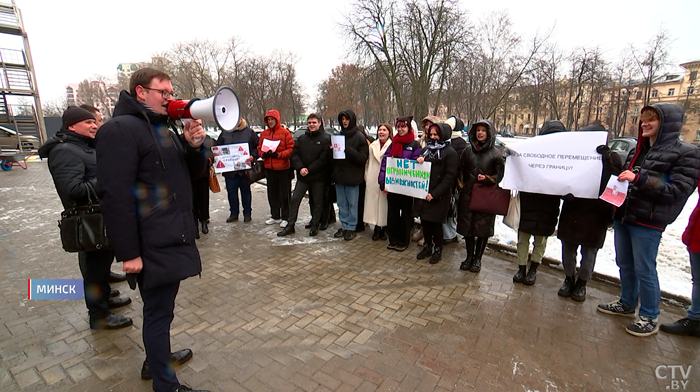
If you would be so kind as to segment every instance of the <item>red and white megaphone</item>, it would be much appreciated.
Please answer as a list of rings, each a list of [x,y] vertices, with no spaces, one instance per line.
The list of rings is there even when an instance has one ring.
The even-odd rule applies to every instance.
[[[218,89],[216,93],[211,97],[203,100],[197,99],[189,100],[174,100],[169,103],[167,109],[169,117],[176,120],[189,119],[199,119],[211,121],[215,121],[218,127],[226,131],[231,131],[238,125],[240,118],[240,107],[239,100],[234,90],[225,86]]]

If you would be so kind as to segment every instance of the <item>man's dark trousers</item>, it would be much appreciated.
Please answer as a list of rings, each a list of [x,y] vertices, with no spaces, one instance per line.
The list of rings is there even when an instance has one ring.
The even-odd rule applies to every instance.
[[[110,287],[108,282],[111,264],[115,256],[111,249],[86,252],[79,252],[79,264],[84,283],[84,294],[86,304],[91,321],[108,316],[111,313],[108,307],[108,301],[110,294]]]
[[[296,223],[298,215],[298,211],[304,195],[308,190],[312,217],[311,224],[317,227],[320,224],[323,206],[323,195],[325,187],[325,183],[322,181],[308,183],[303,181],[297,180],[292,197],[290,211],[289,222],[290,226]]]
[[[146,360],[149,364],[150,372],[153,377],[153,391],[158,392],[171,392],[176,390],[180,385],[174,371],[171,361],[170,329],[174,316],[175,299],[179,289],[180,281],[146,289],[139,284],[140,290],[144,305],[143,310],[143,338],[146,355]]]

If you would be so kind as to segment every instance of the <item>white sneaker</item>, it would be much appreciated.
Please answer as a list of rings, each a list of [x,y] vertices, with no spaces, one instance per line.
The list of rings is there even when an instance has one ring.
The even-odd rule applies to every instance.
[[[273,219],[271,218],[267,220],[264,222],[268,225],[277,224],[275,223],[279,223],[282,221],[279,219]]]
[[[286,228],[288,224],[288,221],[284,220],[282,220],[280,224],[281,229],[282,228]]]

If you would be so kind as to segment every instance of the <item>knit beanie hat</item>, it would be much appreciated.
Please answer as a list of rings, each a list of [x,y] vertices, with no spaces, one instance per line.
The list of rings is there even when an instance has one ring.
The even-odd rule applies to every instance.
[[[79,122],[89,119],[95,120],[95,116],[90,112],[82,108],[74,106],[69,106],[63,114],[62,117],[62,124],[63,128],[68,129],[68,127],[73,125]]]

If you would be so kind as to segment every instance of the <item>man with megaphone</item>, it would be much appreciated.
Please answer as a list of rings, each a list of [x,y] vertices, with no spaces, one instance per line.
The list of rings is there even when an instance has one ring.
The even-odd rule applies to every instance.
[[[153,378],[153,388],[155,392],[192,391],[188,386],[180,384],[173,369],[173,364],[181,364],[192,358],[192,350],[186,349],[171,353],[170,328],[174,315],[175,300],[182,279],[201,274],[201,260],[195,241],[196,229],[194,225],[192,193],[190,177],[200,177],[208,167],[205,152],[201,145],[206,135],[199,121],[185,122],[183,134],[176,133],[174,124],[168,116],[168,106],[175,96],[169,75],[151,68],[143,68],[133,73],[130,80],[129,92],[122,90],[112,118],[101,128],[97,138],[97,175],[100,180],[99,196],[105,222],[109,229],[108,236],[117,260],[122,262],[131,287],[135,289],[137,282],[143,301],[143,339],[146,355],[141,374],[142,379]]]

